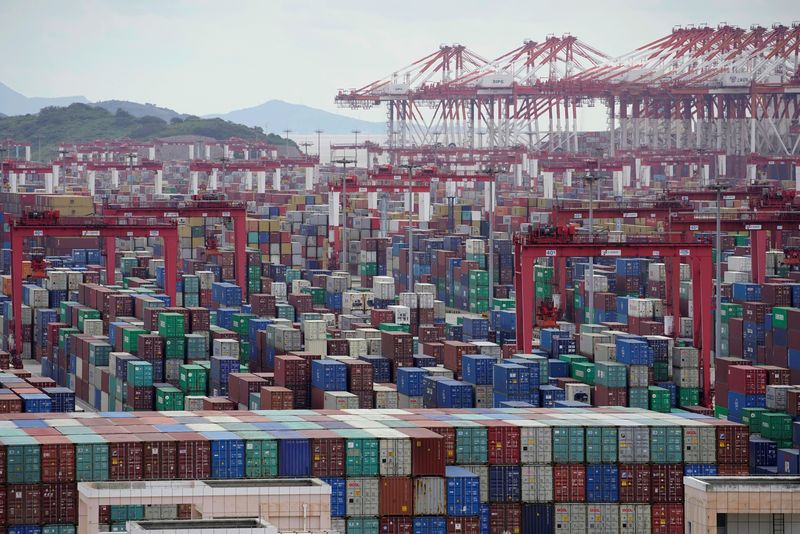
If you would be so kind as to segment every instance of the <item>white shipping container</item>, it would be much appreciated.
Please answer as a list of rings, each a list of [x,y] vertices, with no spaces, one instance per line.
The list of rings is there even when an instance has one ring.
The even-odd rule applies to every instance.
[[[686,423],[683,428],[683,458],[685,463],[695,463],[712,464],[716,462],[716,430],[712,425],[696,424]]]
[[[594,292],[608,292],[608,279],[605,275],[594,273]],[[590,274],[587,269],[585,276],[585,283],[586,291],[588,292],[590,285]]]
[[[689,368],[699,368],[699,349],[692,347],[674,347],[672,350],[672,363],[674,367]]]
[[[652,281],[659,282],[665,281],[666,277],[666,267],[664,263],[652,263],[648,265],[648,279]]]
[[[596,504],[592,503],[586,505],[587,528],[589,532],[600,534],[617,534],[619,530],[619,504]]]
[[[522,465],[521,470],[522,494],[522,502],[527,503],[547,503],[553,501],[553,471],[551,465]]]
[[[383,276],[375,276],[373,279],[373,291],[375,295],[375,298],[383,300],[391,300],[395,298],[395,283],[393,277]]]
[[[619,507],[619,534],[649,534],[652,528],[651,521],[651,506],[648,504],[621,504]]]
[[[409,437],[400,437],[402,435],[398,432],[393,430],[392,435],[398,435],[398,437],[393,437],[381,438],[379,441],[379,471],[381,476],[411,476],[411,442]],[[381,434],[385,433],[386,429],[374,429],[374,432]],[[371,431],[372,429],[367,429],[367,431]]]
[[[373,384],[373,388],[375,403],[375,409],[396,409],[399,407],[398,402],[398,395],[396,390],[396,386],[388,384]]]
[[[552,434],[551,427],[538,424],[530,424],[535,421],[514,421],[515,424],[521,426],[520,433],[520,458],[522,464],[548,464],[552,462]]]
[[[399,304],[406,307],[410,308],[414,308],[418,307],[418,302],[417,293],[403,292],[399,296]]]
[[[323,320],[306,320],[303,324],[303,329],[306,342],[307,340],[319,340],[326,339],[327,329],[327,323]]]
[[[654,299],[634,298],[628,298],[628,315],[631,317],[650,319],[654,317]]]
[[[408,307],[399,305],[388,306],[388,309],[393,311],[395,315],[395,323],[400,324],[410,324],[410,310]]]
[[[349,355],[354,358],[358,358],[365,355],[369,354],[367,340],[364,338],[352,338],[348,339],[349,351]]]
[[[465,243],[466,253],[469,254],[481,254],[485,253],[485,241],[481,239],[467,239]]]
[[[413,501],[413,515],[444,515],[446,511],[445,479],[440,477],[416,477],[413,481],[414,486]]]
[[[292,294],[301,294],[303,288],[311,287],[311,282],[307,280],[301,279],[297,279],[292,281]]]
[[[238,359],[239,355],[239,342],[232,339],[213,339],[213,348],[212,355],[222,357],[234,357]]]
[[[589,385],[581,383],[565,383],[565,399],[569,401],[575,401],[590,404],[591,402],[591,389]]]
[[[325,391],[324,396],[324,409],[329,410],[334,410],[359,409],[359,399],[357,395],[346,391]]]
[[[327,356],[327,340],[323,339],[319,340],[306,340],[305,345],[305,351],[314,354],[322,356]]]
[[[363,478],[346,478],[346,494],[347,498],[346,503],[346,514],[349,516],[377,516],[379,513],[379,479],[376,477]]]
[[[740,282],[745,283],[751,281],[751,273],[733,270],[728,270],[723,273],[723,282],[729,284]]]
[[[63,271],[52,271],[48,271],[48,277],[46,280],[46,288],[50,290],[59,291],[66,291],[68,288],[68,277],[67,272]]]
[[[434,284],[418,282],[415,282],[414,287],[414,292],[418,294],[425,293],[435,295],[436,291],[436,287]]]
[[[612,362],[616,361],[615,352],[616,348],[615,344],[611,343],[598,343],[594,345],[595,354],[594,355],[594,362]]]
[[[401,393],[397,393],[398,403],[398,408],[402,409],[405,408],[417,409],[418,408],[424,408],[423,400],[423,396],[408,396]]]
[[[752,269],[752,262],[750,256],[732,256],[727,257],[728,270],[733,271],[750,272]]]
[[[586,527],[587,523],[586,510],[586,504],[554,504],[554,520],[556,532],[571,533],[582,533],[587,532]]]
[[[696,368],[683,368],[673,367],[673,373],[672,380],[679,388],[699,388],[699,370]]]
[[[287,287],[286,283],[282,282],[271,282],[271,288],[270,293],[276,297],[276,299],[286,299],[287,295]]]
[[[689,317],[681,317],[680,322],[679,333],[680,337],[689,338],[693,337],[693,319]]]
[[[434,308],[434,304],[435,298],[434,294],[430,293],[417,293],[418,297],[418,304],[419,308],[424,309],[430,309]]]
[[[426,370],[430,376],[434,377],[440,377],[450,379],[454,379],[454,373],[453,371],[442,366],[438,366],[434,367],[422,367],[422,369]]]
[[[766,388],[766,405],[770,410],[781,411],[785,411],[787,408],[787,392],[792,389],[796,389],[796,386],[786,385],[768,385]]]
[[[103,323],[102,319],[84,319],[84,334],[88,335],[97,336],[103,336]]]

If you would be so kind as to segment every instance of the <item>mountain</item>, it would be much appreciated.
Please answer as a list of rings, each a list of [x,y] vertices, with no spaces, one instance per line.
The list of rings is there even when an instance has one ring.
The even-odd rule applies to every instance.
[[[232,137],[266,141],[278,145],[285,145],[285,140],[274,134],[265,135],[261,129],[232,123],[218,118],[206,119],[191,117],[168,122],[156,117],[136,117],[122,110],[112,113],[102,108],[76,102],[66,107],[48,107],[35,114],[0,118],[0,139],[8,138],[33,143],[41,143],[42,158],[46,160],[56,155],[59,144],[63,142],[85,142],[97,139],[122,138],[141,140],[186,135],[204,136],[220,140]]]
[[[53,97],[54,98],[42,97],[28,97],[17,92],[0,82],[0,113],[7,115],[21,115],[39,112],[42,108],[52,106],[67,106],[75,102],[84,103],[88,103],[88,99],[83,96]]]
[[[99,107],[115,113],[120,109],[136,117],[146,117],[144,116],[156,117],[166,121],[169,121],[175,118],[185,119],[191,116],[185,114],[181,114],[169,108],[164,108],[148,103],[142,104],[135,102],[120,100],[108,100],[88,104],[94,107]]]
[[[269,130],[279,132],[289,129],[296,133],[311,133],[318,129],[322,130],[327,134],[348,134],[355,129],[359,129],[365,134],[385,132],[385,123],[365,121],[297,104],[293,104],[278,100],[271,100],[257,106],[236,110],[223,114],[210,115],[213,117],[220,117],[224,119],[254,127],[262,127],[266,124]]]

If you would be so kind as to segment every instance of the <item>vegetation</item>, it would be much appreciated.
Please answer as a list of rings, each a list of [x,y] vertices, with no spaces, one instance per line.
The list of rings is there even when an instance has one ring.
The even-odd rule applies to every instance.
[[[260,127],[253,128],[219,119],[203,119],[191,116],[184,119],[174,118],[169,122],[156,117],[147,116],[138,118],[122,110],[112,113],[102,108],[77,103],[66,107],[50,107],[42,109],[40,113],[9,117],[0,117],[0,139],[11,139],[30,143],[34,159],[46,160],[56,157],[59,143],[70,142],[85,142],[101,139],[127,138],[143,141],[155,138],[185,135],[198,135],[220,140],[236,137],[244,139],[264,141],[281,145],[286,143],[285,139],[275,134],[265,134]],[[298,147],[294,142],[290,142],[291,146]]]

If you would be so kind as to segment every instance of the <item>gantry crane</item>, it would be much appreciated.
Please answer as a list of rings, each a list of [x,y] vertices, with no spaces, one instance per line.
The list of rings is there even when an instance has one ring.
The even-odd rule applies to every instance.
[[[161,238],[164,244],[165,276],[165,290],[172,302],[176,303],[177,267],[177,249],[178,233],[175,221],[163,221],[159,222],[138,218],[84,217],[61,218],[58,211],[35,212],[25,212],[22,217],[11,221],[10,233],[11,241],[12,314],[15,342],[13,363],[15,368],[22,368],[21,352],[22,342],[22,272],[23,252],[26,238],[53,237],[90,237],[103,239],[105,244],[107,282],[113,285],[116,266],[116,238],[129,238],[136,237]]]

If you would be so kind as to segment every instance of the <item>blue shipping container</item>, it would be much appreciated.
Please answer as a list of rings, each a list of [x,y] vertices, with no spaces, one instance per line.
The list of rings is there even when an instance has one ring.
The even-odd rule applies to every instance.
[[[426,370],[416,367],[399,367],[396,372],[397,392],[409,396],[422,396],[425,392],[424,378],[430,373]]]
[[[521,466],[503,465],[499,466],[493,465],[489,465],[489,490],[488,494],[489,502],[495,503],[514,502],[519,502],[521,499]]]
[[[446,530],[447,522],[445,517],[435,517],[415,516],[413,519],[413,534],[446,534]]]
[[[311,472],[310,457],[310,447],[309,440],[303,437],[300,433],[288,431],[289,432],[271,432],[279,441],[278,460],[279,458],[279,476],[286,477],[297,477],[310,476]]]
[[[447,466],[445,475],[446,477],[446,508],[448,516],[474,516],[479,514],[480,510],[480,480],[478,475],[466,469],[453,466]]]
[[[587,465],[586,472],[587,481],[586,490],[587,502],[615,502],[619,500],[619,478],[618,467],[613,464],[593,464]]]
[[[347,499],[346,492],[346,481],[344,478],[328,477],[321,477],[322,480],[331,486],[331,517],[345,517],[346,513],[346,503]]]
[[[497,361],[494,357],[476,354],[462,355],[462,377],[465,382],[477,385],[491,385],[493,381],[493,366]]]
[[[331,359],[322,359],[320,360],[313,360],[311,372],[312,378],[312,386],[325,391],[347,391],[347,366],[343,363],[339,361]]]
[[[235,479],[244,477],[245,469],[245,442],[238,436],[231,432],[202,432],[201,434],[206,438],[211,441],[211,477],[215,479]]]

